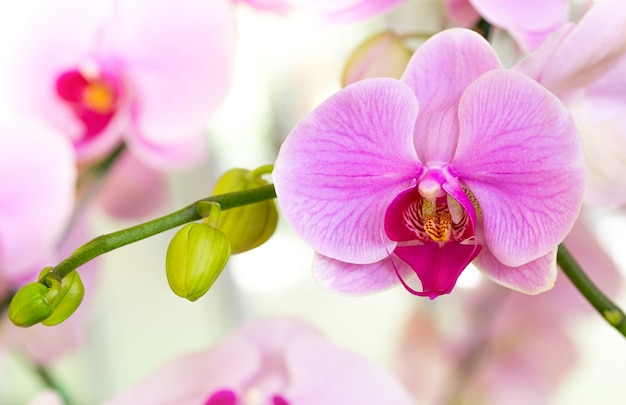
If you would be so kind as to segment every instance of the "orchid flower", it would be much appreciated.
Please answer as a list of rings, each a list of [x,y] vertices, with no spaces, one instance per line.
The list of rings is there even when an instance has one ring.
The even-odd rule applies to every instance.
[[[525,51],[537,48],[546,38],[549,34],[558,29],[566,23],[569,9],[568,0],[529,0],[525,1],[509,0],[444,0],[444,6],[449,18],[454,22],[464,27],[471,27],[482,17],[493,25],[506,30]]]
[[[332,22],[351,22],[370,18],[390,10],[401,3],[406,0],[238,0],[261,10],[273,12],[279,14],[285,14],[290,11],[297,9],[308,16],[314,16],[323,21]]]
[[[74,189],[76,174],[74,155],[70,144],[62,134],[47,126],[31,118],[17,120],[0,125],[0,216],[0,278],[10,283],[17,283],[25,276],[29,275],[35,265],[54,252],[67,225],[74,205]]]
[[[458,300],[454,308],[466,323],[468,327],[449,328],[434,314],[424,310],[416,311],[409,320],[397,356],[397,368],[399,376],[417,400],[433,405],[454,404],[508,405],[547,404],[558,386],[577,363],[579,352],[559,309],[568,310],[559,301],[552,302],[552,311],[532,300],[527,300],[523,306],[521,301],[510,301],[517,293],[500,289],[492,284],[473,291],[468,291],[471,295],[468,300]]]
[[[576,25],[568,25],[552,36],[530,56],[517,64],[514,69],[529,75],[557,95],[570,110],[581,133],[590,170],[585,199],[589,203],[600,205],[624,204],[626,200],[626,180],[622,174],[626,168],[626,57],[626,3],[619,0],[605,0],[594,4]]]
[[[197,161],[204,153],[204,129],[208,120],[226,96],[232,72],[235,29],[231,3],[226,0],[186,0],[181,2],[140,0],[99,1],[62,0],[44,4],[20,38],[20,45],[11,59],[13,64],[9,77],[13,98],[21,109],[40,117],[63,132],[72,140],[80,162],[102,157],[123,141],[138,158],[156,167],[184,166]]]
[[[388,371],[324,339],[315,329],[300,321],[283,318],[274,318],[252,322],[241,327],[230,336],[207,351],[191,354],[175,359],[139,385],[111,400],[106,405],[142,404],[157,405],[173,404],[238,405],[246,404],[273,405],[296,405],[340,404],[351,405],[382,404],[406,405],[415,404],[409,394]]]
[[[581,206],[585,170],[581,142],[569,114],[555,96],[526,76],[504,69],[489,44],[474,31],[458,28],[440,32],[423,44],[413,56],[401,80],[379,77],[354,83],[329,98],[296,125],[280,149],[273,174],[277,196],[285,218],[299,235],[318,252],[314,264],[314,273],[322,286],[345,294],[373,293],[401,283],[412,293],[433,298],[451,291],[464,268],[472,261],[488,277],[505,286],[531,294],[551,289],[556,276],[555,250],[571,228]],[[412,271],[421,280],[422,291],[415,291],[404,279]]]
[[[505,29],[516,41],[523,50],[531,50],[537,48],[546,38],[552,32],[558,29],[567,22],[569,7],[568,0],[527,0],[522,2],[515,0],[468,0],[478,13],[484,18],[495,26]]]

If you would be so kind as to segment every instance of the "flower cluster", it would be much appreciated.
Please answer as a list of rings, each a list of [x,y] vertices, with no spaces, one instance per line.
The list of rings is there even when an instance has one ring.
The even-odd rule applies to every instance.
[[[11,378],[0,378],[0,403],[56,403],[259,405],[355,404],[475,404],[548,403],[585,355],[570,330],[593,308],[625,337],[626,315],[607,295],[618,295],[623,278],[610,250],[618,237],[606,237],[606,223],[617,233],[626,197],[626,3],[622,0],[439,0],[426,2],[410,0],[59,0],[0,6],[0,228],[0,364]],[[162,244],[126,266],[93,260],[100,255],[178,227],[166,248]],[[291,278],[312,261],[290,263],[298,239],[313,252],[313,278],[322,289],[339,294],[333,298],[309,291],[310,278],[273,285],[275,268],[287,268]],[[14,393],[11,352],[15,350],[47,387],[40,392]],[[57,380],[53,361],[87,341],[88,371]],[[204,185],[190,205],[165,214],[181,183],[189,185],[197,173]],[[108,231],[108,219],[135,221],[159,213],[157,218],[91,239],[94,229]],[[152,266],[160,284],[166,279],[180,306],[164,310],[175,297],[158,295],[151,282]],[[262,115],[248,141],[240,126],[219,126],[229,119],[246,125]],[[140,367],[124,373],[108,369],[126,360]],[[201,320],[186,312],[191,300],[202,309]],[[325,37],[321,59],[308,45]],[[264,246],[276,232],[277,251],[268,253]],[[263,161],[253,170],[245,169],[249,155]],[[293,28],[294,38],[266,34]],[[138,342],[129,350],[115,346],[125,339]],[[280,63],[269,61],[269,48],[281,55]],[[280,225],[283,217],[299,239]],[[93,380],[99,384],[77,384],[77,378]],[[149,360],[139,351],[155,349]],[[315,66],[302,67],[311,55]],[[165,362],[152,376],[150,367]],[[312,98],[305,88],[320,90]]]

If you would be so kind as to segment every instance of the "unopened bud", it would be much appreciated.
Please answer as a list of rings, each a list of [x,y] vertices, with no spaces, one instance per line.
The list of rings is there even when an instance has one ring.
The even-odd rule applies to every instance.
[[[371,37],[365,41],[354,50],[345,65],[342,77],[342,86],[346,86],[350,84],[367,78],[378,77],[388,77],[400,79],[412,55],[412,51],[406,46],[402,38],[396,34],[390,31],[385,31]]]
[[[28,327],[41,322],[48,318],[54,312],[54,308],[49,301],[49,296],[47,296],[49,289],[46,285],[36,282],[27,284],[19,289],[9,304],[8,315],[11,321],[17,326],[24,327]]]
[[[71,316],[80,305],[84,296],[84,286],[77,271],[73,271],[62,279],[59,285],[58,281],[52,283],[51,289],[56,287],[57,291],[51,301],[54,308],[53,314],[41,323],[48,326],[56,325],[64,321]],[[39,276],[42,281],[48,271],[45,268]]]
[[[274,200],[267,200],[256,203],[223,211],[219,217],[217,228],[225,234],[230,242],[232,253],[241,253],[257,247],[266,242],[276,229],[278,214]],[[217,182],[212,194],[216,195],[246,190],[266,186],[268,182],[247,169],[234,168],[223,174]]]
[[[179,296],[194,301],[206,293],[223,270],[230,256],[230,247],[228,239],[222,232],[204,223],[190,223],[181,228],[175,235],[169,245],[166,256],[166,276],[171,289]]]

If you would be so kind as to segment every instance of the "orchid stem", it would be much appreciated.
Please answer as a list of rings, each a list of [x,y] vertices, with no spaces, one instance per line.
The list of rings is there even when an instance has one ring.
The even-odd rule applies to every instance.
[[[557,255],[557,263],[566,275],[574,285],[589,302],[602,316],[606,321],[624,336],[626,337],[626,316],[622,310],[614,303],[593,283],[562,243],[558,248]]]
[[[176,227],[202,218],[201,207],[206,206],[206,202],[215,202],[224,210],[272,199],[277,196],[273,184],[262,187],[236,192],[213,196],[197,201],[182,209],[145,223],[112,233],[100,236],[80,247],[71,255],[52,269],[46,276],[60,280],[82,265],[103,254],[118,248],[138,241]]]
[[[60,396],[62,400],[64,405],[70,405],[71,402],[67,393],[54,379],[48,370],[42,366],[38,365],[35,368],[35,372],[45,385],[47,387],[53,390]]]

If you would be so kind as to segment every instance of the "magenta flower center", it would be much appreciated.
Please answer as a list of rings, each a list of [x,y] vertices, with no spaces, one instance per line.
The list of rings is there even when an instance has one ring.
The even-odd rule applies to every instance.
[[[481,247],[477,242],[473,220],[476,216],[476,202],[471,194],[456,186],[455,193],[462,201],[458,201],[445,191],[431,176],[429,176],[417,186],[401,192],[388,207],[385,217],[385,232],[390,239],[397,242],[394,254],[410,266],[421,281],[423,291],[416,291],[407,284],[398,272],[401,281],[407,290],[416,295],[427,296],[433,299],[440,295],[450,293],[461,273],[480,251]]]
[[[235,394],[235,391],[228,389],[222,389],[212,394],[207,400],[204,405],[290,405],[290,402],[280,395],[272,395],[269,400],[254,397],[251,403],[248,398]]]
[[[112,75],[99,73],[86,74],[78,70],[74,69],[63,72],[58,77],[56,83],[56,91],[58,95],[71,109],[75,115],[84,125],[84,131],[76,142],[83,142],[103,131],[116,113],[121,95],[121,86],[119,80]]]

